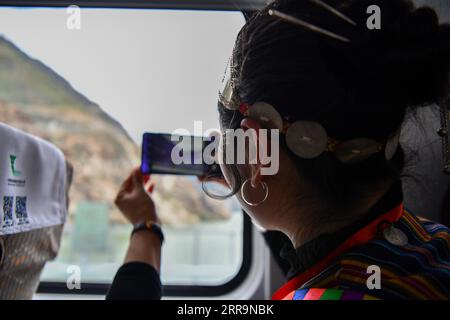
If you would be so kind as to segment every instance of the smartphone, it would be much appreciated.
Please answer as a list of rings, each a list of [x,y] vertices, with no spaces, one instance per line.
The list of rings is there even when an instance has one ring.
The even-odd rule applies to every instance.
[[[222,174],[220,167],[214,159],[215,155],[210,150],[215,149],[209,145],[213,143],[218,144],[217,136],[206,138],[198,136],[191,136],[175,135],[163,133],[146,133],[143,135],[142,148],[142,155],[141,170],[143,174],[159,174],[182,175],[204,176],[207,175],[220,177]]]

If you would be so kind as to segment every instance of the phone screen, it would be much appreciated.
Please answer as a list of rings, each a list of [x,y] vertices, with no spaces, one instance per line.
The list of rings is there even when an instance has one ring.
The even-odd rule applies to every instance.
[[[141,170],[143,174],[163,174],[203,176],[208,174],[217,176],[221,175],[220,167],[216,162],[209,164],[205,163],[206,158],[204,154],[204,150],[209,144],[214,142],[215,137],[210,141],[206,140],[202,137],[198,136],[189,136],[175,135],[160,133],[146,133],[143,135],[142,150],[142,157]],[[184,160],[180,163],[180,159]]]

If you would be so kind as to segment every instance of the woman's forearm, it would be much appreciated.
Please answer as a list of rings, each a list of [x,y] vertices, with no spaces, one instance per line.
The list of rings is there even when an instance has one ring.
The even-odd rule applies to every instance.
[[[161,241],[159,237],[150,230],[142,230],[137,232],[132,235],[124,263],[133,262],[141,262],[146,263],[152,266],[160,273],[161,255]]]

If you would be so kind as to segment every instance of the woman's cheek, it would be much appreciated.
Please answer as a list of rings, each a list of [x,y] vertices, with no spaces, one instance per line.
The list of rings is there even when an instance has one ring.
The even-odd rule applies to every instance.
[[[217,153],[220,167],[225,179],[227,183],[231,186],[230,181],[233,181],[232,173],[228,165],[225,164],[225,151],[223,146],[224,140],[222,135],[219,145]],[[253,212],[255,208],[247,205],[242,198],[240,190],[235,195],[241,206],[245,211],[252,219],[257,221],[256,216]],[[241,177],[245,177],[247,169],[248,169],[246,165],[236,165],[239,173]]]

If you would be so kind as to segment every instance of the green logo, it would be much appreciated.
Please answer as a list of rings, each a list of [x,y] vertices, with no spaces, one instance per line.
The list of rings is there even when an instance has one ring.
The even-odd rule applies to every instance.
[[[16,155],[10,155],[10,158],[11,170],[14,177],[17,177],[22,175],[22,172],[17,170],[16,171],[15,165],[15,161],[17,157]]]

